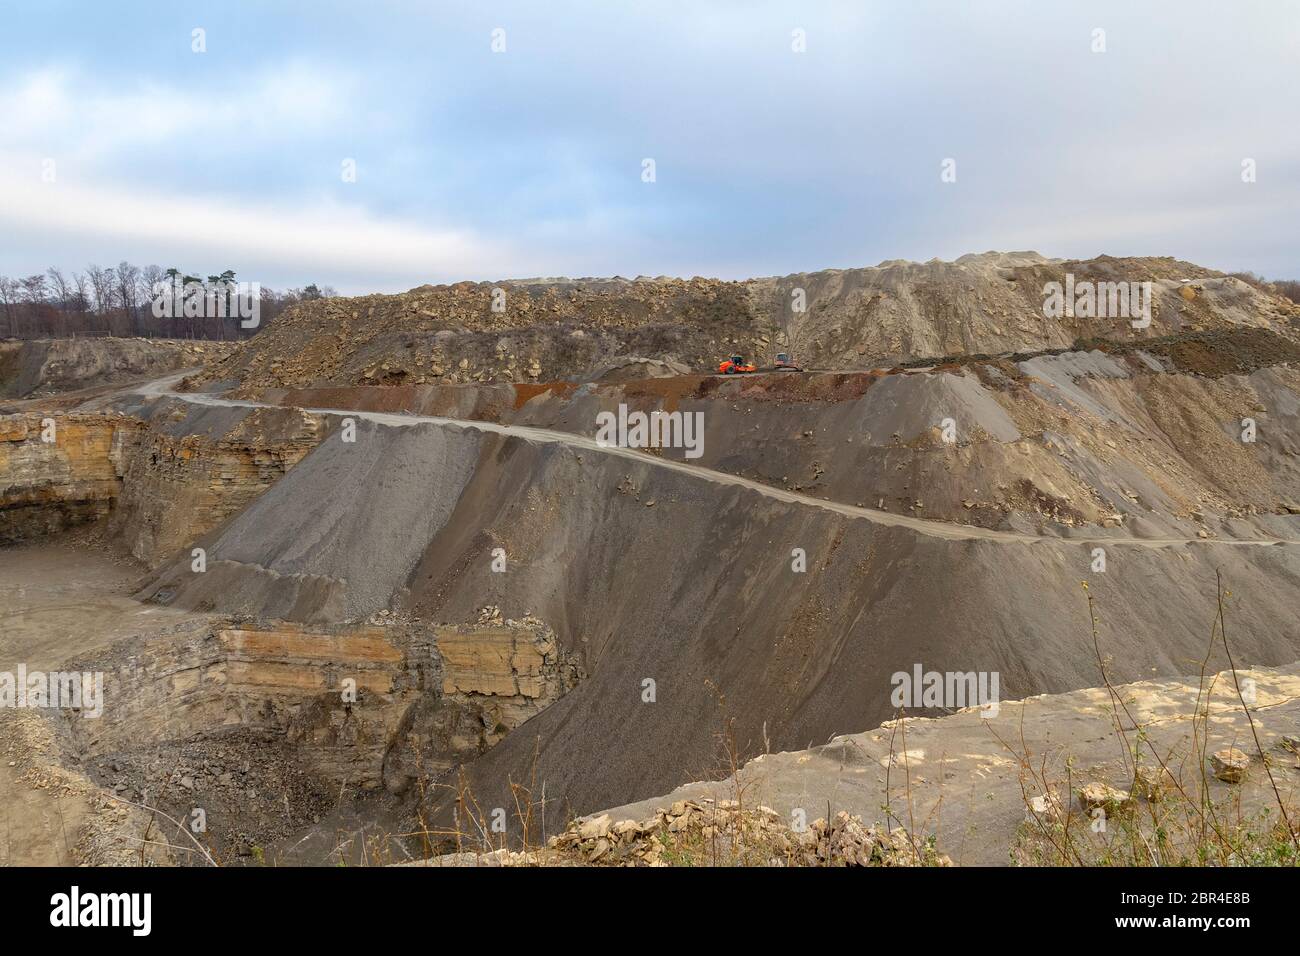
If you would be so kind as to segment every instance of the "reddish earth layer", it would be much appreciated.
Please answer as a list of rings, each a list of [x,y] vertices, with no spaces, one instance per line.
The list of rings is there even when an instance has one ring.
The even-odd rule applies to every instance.
[[[1151,352],[1131,350],[1053,353],[1017,362],[1008,359],[924,369],[650,378],[619,383],[378,387],[251,391],[262,400],[310,407],[412,413],[547,428],[593,436],[598,414],[625,405],[631,410],[700,413],[705,426],[702,460],[707,467],[824,498],[959,523],[1043,533],[1081,525],[1129,526],[1137,534],[1177,536],[1295,536],[1271,517],[1300,510],[1300,373],[1284,364],[1259,366],[1268,333],[1248,331],[1155,344]],[[1218,367],[1244,367],[1249,374],[1189,375],[1177,363],[1202,346],[1227,350]],[[1256,421],[1256,442],[1241,441],[1242,422]],[[1261,530],[1215,522],[1249,520]],[[680,459],[682,449],[655,450],[656,454]],[[943,422],[953,422],[951,444],[944,437]]]

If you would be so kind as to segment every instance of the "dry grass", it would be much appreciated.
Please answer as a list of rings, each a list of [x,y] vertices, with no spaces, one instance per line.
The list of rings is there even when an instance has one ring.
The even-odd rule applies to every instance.
[[[1112,724],[1121,747],[1120,758],[1129,783],[1129,799],[1111,806],[1111,812],[1084,809],[1075,805],[1076,780],[1068,761],[1064,778],[1052,778],[1045,755],[1031,755],[1022,735],[1019,747],[1009,747],[1021,764],[1021,786],[1028,815],[1009,854],[1017,865],[1090,866],[1300,866],[1300,832],[1296,828],[1297,808],[1284,801],[1242,690],[1227,633],[1222,577],[1216,577],[1217,608],[1200,674],[1190,745],[1161,751],[1109,677],[1110,660],[1101,653],[1096,608],[1092,595],[1087,593],[1093,647],[1110,700]],[[1210,701],[1214,678],[1208,665],[1216,646],[1226,654],[1236,699],[1249,725],[1258,761],[1269,783],[1274,804],[1252,812],[1244,809],[1239,788],[1216,800],[1209,776]],[[1185,783],[1191,765],[1192,784]]]

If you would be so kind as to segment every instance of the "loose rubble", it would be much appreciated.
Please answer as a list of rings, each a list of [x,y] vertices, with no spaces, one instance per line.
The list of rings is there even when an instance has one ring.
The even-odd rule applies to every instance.
[[[644,820],[612,821],[608,814],[575,822],[561,835],[552,839],[547,847],[575,857],[585,864],[634,866],[701,865],[842,866],[950,866],[952,861],[927,842],[914,840],[902,827],[891,830],[864,825],[860,817],[840,811],[829,822],[819,817],[803,831],[792,830],[770,807],[746,808],[735,801],[679,801]]]

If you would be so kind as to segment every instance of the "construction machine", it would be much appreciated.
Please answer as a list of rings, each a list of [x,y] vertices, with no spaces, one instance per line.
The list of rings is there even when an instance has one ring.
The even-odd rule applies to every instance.
[[[746,364],[744,357],[741,355],[733,355],[719,364],[719,374],[739,374],[752,373],[758,370],[754,364]]]
[[[791,357],[789,353],[783,352],[778,352],[775,357],[774,366],[774,370],[779,370],[802,371],[802,367],[797,364]]]

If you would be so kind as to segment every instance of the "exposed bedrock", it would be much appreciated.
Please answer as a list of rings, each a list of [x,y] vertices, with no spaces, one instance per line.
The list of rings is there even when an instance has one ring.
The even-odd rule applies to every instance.
[[[64,530],[108,515],[121,492],[125,455],[141,428],[136,420],[109,414],[26,414],[0,417],[0,543],[20,541]]]
[[[257,498],[314,447],[323,433],[318,419],[297,409],[216,409],[163,400],[146,410],[150,426],[140,432],[123,459],[123,489],[108,529],[138,559],[151,565],[184,548]]]
[[[80,752],[89,759],[153,748],[160,743],[222,737],[232,731],[292,744],[298,764],[333,787],[403,789],[416,774],[432,775],[484,752],[514,728],[556,700],[580,679],[581,669],[558,649],[552,633],[541,621],[492,619],[469,625],[427,626],[409,622],[311,628],[289,623],[185,626],[160,637],[120,645],[98,660],[78,662],[82,670],[105,672],[104,716],[96,721],[73,718],[67,723]]]
[[[270,487],[320,439],[318,419],[295,409],[236,410],[208,409],[165,400],[131,414],[81,412],[0,416],[0,542],[28,540],[112,515],[107,530],[137,559],[153,564],[208,531]]]
[[[467,621],[488,603],[512,619],[531,614],[553,627],[558,644],[590,676],[469,767],[480,800],[505,800],[507,781],[531,778],[546,782],[548,799],[578,813],[629,801],[710,773],[718,766],[717,736],[729,718],[741,754],[805,746],[891,717],[891,674],[914,668],[999,672],[1003,698],[1096,686],[1100,679],[1082,580],[1088,578],[1113,681],[1180,673],[1207,655],[1218,569],[1230,590],[1229,619],[1238,660],[1268,665],[1294,661],[1300,648],[1294,602],[1300,571],[1294,546],[1231,546],[1210,543],[1157,547],[1133,543],[957,541],[769,498],[754,491],[583,450],[428,425],[383,428],[360,421],[352,444],[336,429],[278,483],[206,540],[207,571],[194,573],[187,556],[164,567],[141,596],[179,606],[236,614],[265,614],[306,623],[362,619],[386,609],[428,621]],[[1107,548],[1107,571],[1091,572],[1096,546]],[[806,553],[807,571],[793,570],[795,548]]]

